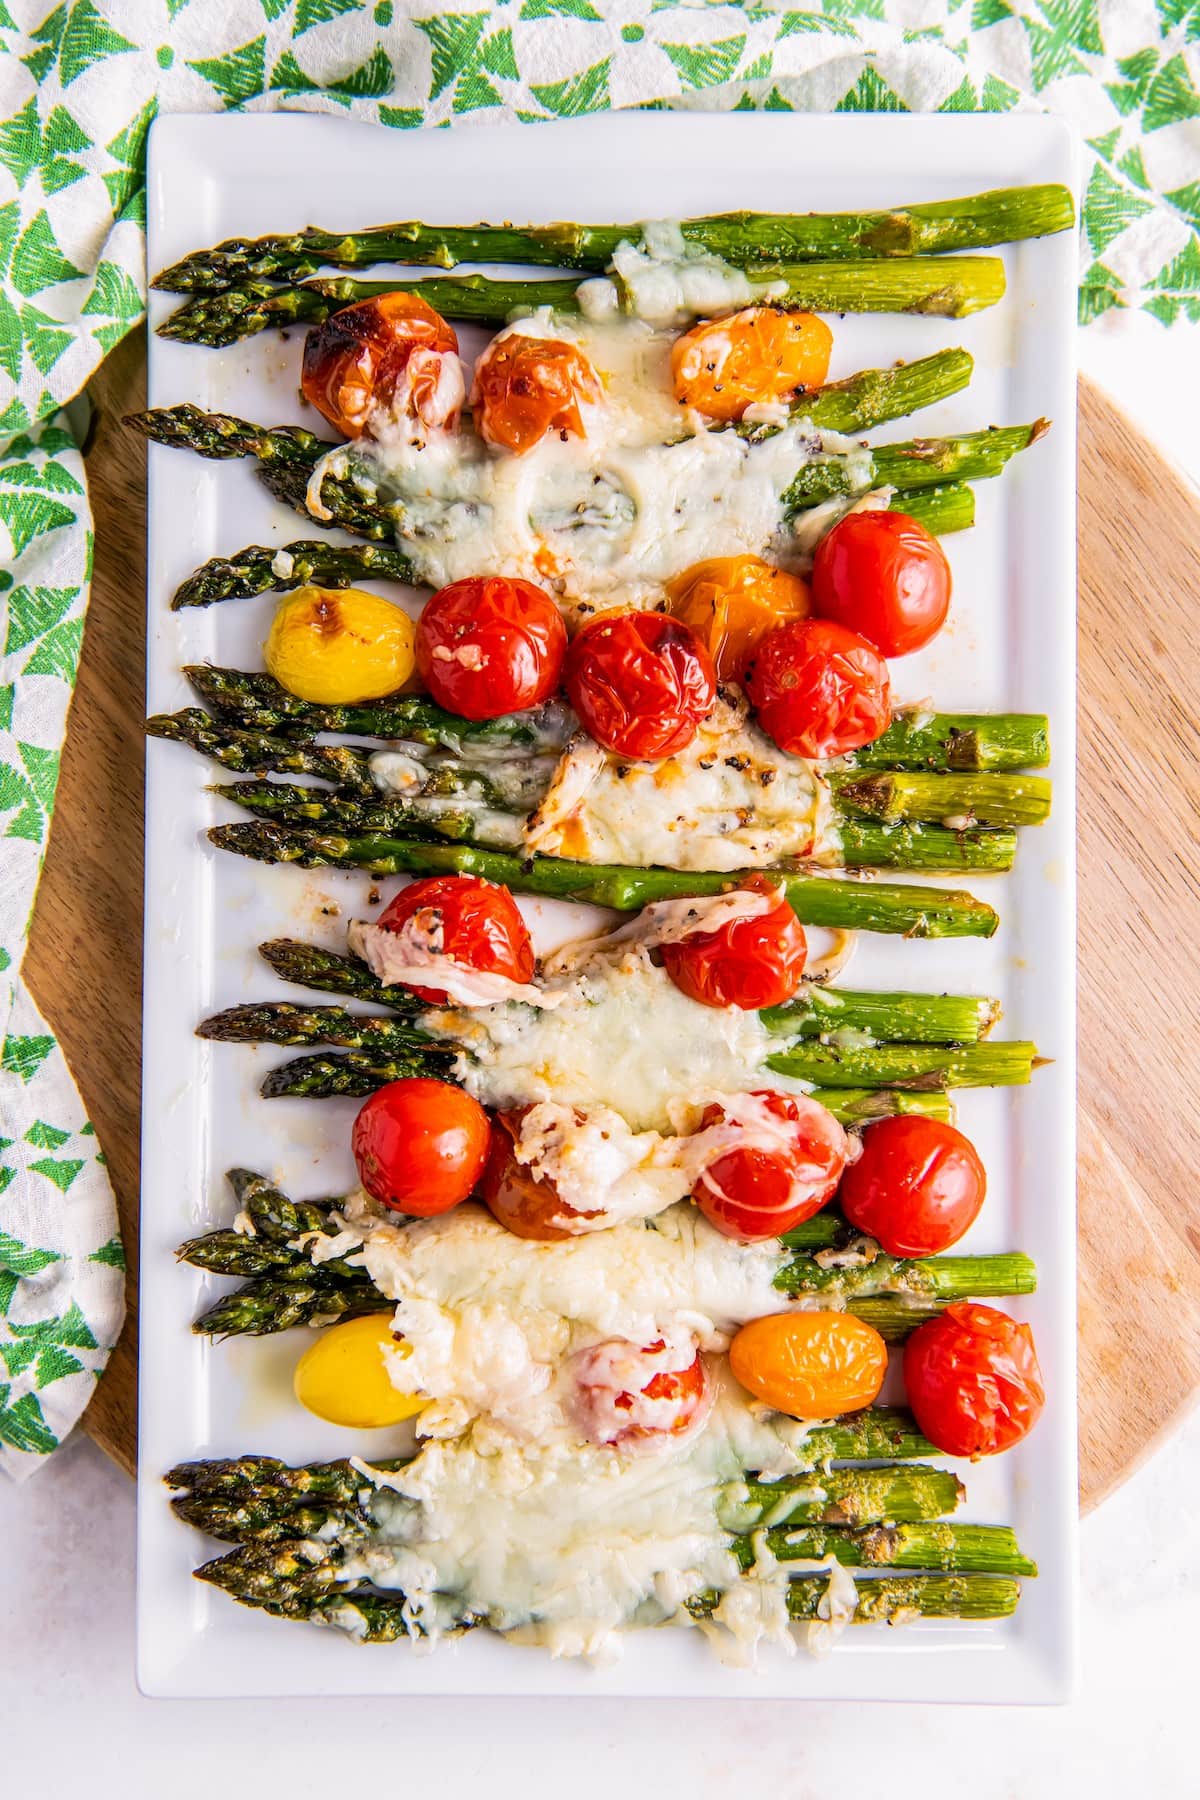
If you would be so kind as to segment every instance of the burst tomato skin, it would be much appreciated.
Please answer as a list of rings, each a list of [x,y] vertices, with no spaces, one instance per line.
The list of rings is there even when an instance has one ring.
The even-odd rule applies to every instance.
[[[571,1217],[594,1218],[598,1213],[578,1214],[561,1200],[552,1181],[544,1177],[536,1177],[515,1155],[514,1145],[525,1108],[495,1114],[492,1119],[489,1151],[480,1186],[481,1196],[495,1218],[517,1237],[548,1242],[565,1240],[575,1234],[556,1221]]]
[[[1036,1422],[1044,1406],[1044,1389],[1031,1329],[995,1308],[972,1302],[949,1304],[941,1315],[919,1327],[905,1343],[904,1379],[909,1401],[921,1432],[945,1454],[974,1459],[1004,1451],[1023,1439]]]
[[[529,983],[535,970],[535,957],[529,931],[508,888],[476,876],[451,874],[414,881],[393,898],[376,922],[381,929],[397,932],[420,913],[423,927],[440,927],[443,952],[471,969],[498,974],[520,983]],[[434,1005],[447,1003],[449,996],[442,990],[411,985],[411,992]]]
[[[739,420],[751,403],[779,401],[823,385],[827,377],[833,335],[824,320],[813,314],[756,306],[724,318],[700,323],[677,339],[672,351],[672,369],[675,397],[708,417],[729,421]]]
[[[557,689],[567,645],[566,628],[557,605],[549,595],[528,581],[503,577],[472,577],[455,582],[435,593],[427,603],[416,626],[415,649],[418,670],[432,698],[448,711],[474,721],[492,719],[539,704]]]
[[[866,639],[832,621],[810,619],[779,626],[761,641],[746,672],[746,688],[763,729],[783,751],[815,761],[841,755],[874,741],[887,727],[890,717],[890,680],[885,662]]]
[[[986,1171],[973,1145],[959,1130],[944,1122],[915,1115],[894,1115],[869,1126],[863,1134],[861,1157],[847,1168],[839,1192],[839,1201],[848,1221],[880,1243],[894,1257],[920,1258],[944,1252],[962,1237],[977,1217],[986,1193]]]
[[[710,652],[719,681],[740,681],[750,655],[762,638],[779,624],[808,616],[812,610],[809,584],[799,576],[748,553],[731,557],[706,559],[666,583],[673,615],[691,628]]]
[[[580,403],[596,403],[603,397],[600,381],[586,356],[575,346],[559,339],[540,339],[512,331],[493,340],[476,364],[473,400],[476,427],[486,442],[521,455],[553,430],[563,436],[587,436]]]
[[[806,935],[784,893],[763,876],[754,876],[741,885],[750,890],[778,894],[778,905],[759,917],[733,922],[708,932],[696,932],[662,947],[663,964],[674,985],[698,1003],[717,1008],[732,1006],[745,1011],[780,1005],[792,998],[801,982],[807,954]]]
[[[949,610],[952,583],[948,561],[937,539],[919,522],[897,511],[851,513],[832,528],[817,546],[812,574],[813,610],[821,617],[834,620],[868,639],[885,657],[907,654],[923,648],[940,631]]]
[[[362,1186],[382,1205],[416,1216],[431,1217],[450,1210],[470,1194],[481,1175],[487,1155],[489,1135],[487,1115],[472,1097],[449,1083],[423,1078],[393,1081],[370,1096],[358,1113],[352,1132],[352,1148]]]
[[[711,1388],[703,1357],[693,1339],[695,1358],[679,1368],[661,1368],[651,1374],[655,1361],[676,1361],[676,1349],[661,1338],[645,1346],[615,1338],[583,1350],[575,1359],[578,1411],[585,1435],[592,1443],[625,1448],[665,1444],[692,1429],[705,1416],[711,1402]]]
[[[849,1147],[843,1128],[824,1107],[803,1097],[767,1091],[758,1094],[774,1116],[795,1126],[792,1152],[754,1147],[732,1148],[707,1166],[696,1183],[692,1199],[710,1223],[725,1235],[745,1242],[777,1237],[812,1216],[833,1196],[846,1165]],[[701,1130],[718,1123],[725,1117],[719,1104],[707,1106],[701,1118]]]
[[[742,1327],[733,1340],[729,1354],[733,1374],[745,1389],[776,1410],[797,1418],[826,1418],[869,1406],[880,1390],[887,1368],[887,1347],[880,1334],[865,1322],[846,1312],[814,1310],[764,1316]]]
[[[716,695],[715,671],[707,651],[688,627],[664,614],[636,611],[596,618],[579,632],[569,647],[563,669],[564,686],[573,707],[585,729],[605,749],[636,760],[662,759],[678,752],[693,739],[698,725],[711,711]]]
[[[306,334],[300,384],[307,400],[348,439],[360,436],[367,427],[369,414],[376,405],[388,407],[405,372],[409,372],[414,410],[430,424],[450,423],[450,415],[434,416],[440,364],[433,359],[458,352],[458,339],[452,327],[419,296],[401,293],[380,295],[339,310]]]

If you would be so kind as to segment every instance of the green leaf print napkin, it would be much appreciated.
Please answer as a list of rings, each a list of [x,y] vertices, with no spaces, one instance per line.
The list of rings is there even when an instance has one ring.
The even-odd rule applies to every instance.
[[[0,0],[0,837],[0,1464],[19,1477],[53,1449],[79,1416],[119,1329],[123,1308],[120,1242],[102,1156],[61,1053],[20,983],[20,969],[48,825],[88,594],[92,535],[82,463],[61,410],[144,311],[144,139],[156,112],[284,108],[347,115],[401,130],[508,118],[533,123],[621,107],[862,111],[1051,110],[1075,121],[1092,154],[1084,205],[1081,320],[1140,307],[1164,323],[1200,314],[1200,0],[811,0],[810,5],[706,4],[701,0],[524,0],[443,11],[431,0],[107,0]]]

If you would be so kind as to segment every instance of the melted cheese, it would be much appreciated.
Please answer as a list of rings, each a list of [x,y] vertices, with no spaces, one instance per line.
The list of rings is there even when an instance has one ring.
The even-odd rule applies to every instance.
[[[787,290],[784,280],[752,283],[747,274],[701,246],[687,242],[677,222],[661,221],[644,224],[640,241],[621,240],[614,252],[607,276],[584,281],[575,294],[584,317],[597,323],[624,312],[658,326],[680,325],[695,317],[708,317],[747,306],[753,301],[776,298]]]
[[[589,862],[624,862],[689,870],[727,870],[768,867],[790,856],[832,865],[840,858],[828,787],[819,766],[781,752],[748,718],[743,700],[726,696],[719,700],[686,749],[657,763],[633,762],[616,757],[582,736],[567,749],[547,793],[525,829],[528,850]]]
[[[706,1587],[730,1590],[706,1628],[742,1658],[762,1639],[781,1637],[788,1570],[761,1557],[745,1589],[728,1549],[745,1468],[781,1475],[797,1470],[806,1426],[747,1405],[721,1353],[738,1324],[784,1304],[771,1283],[784,1258],[777,1245],[741,1245],[719,1235],[689,1206],[667,1211],[653,1229],[629,1224],[598,1236],[551,1245],[514,1239],[482,1210],[469,1205],[436,1219],[400,1228],[363,1197],[347,1203],[347,1226],[360,1235],[362,1259],[380,1289],[396,1301],[395,1321],[410,1353],[397,1363],[396,1380],[432,1396],[419,1424],[425,1441],[413,1463],[379,1479],[386,1488],[372,1503],[381,1525],[348,1573],[404,1592],[413,1623],[436,1636],[469,1611],[517,1639],[545,1644],[556,1654],[610,1656],[622,1626],[691,1620],[682,1603]],[[613,1343],[662,1344],[675,1363],[689,1360],[698,1341],[708,1354],[713,1403],[706,1417],[686,1434],[629,1452],[581,1438],[577,1358]]]
[[[535,1007],[550,1007],[559,1003],[559,996],[494,972],[476,969],[459,961],[444,950],[444,931],[440,915],[434,908],[422,908],[396,929],[356,920],[350,922],[347,937],[351,954],[361,959],[383,984],[432,988],[462,1007],[489,1007],[499,1002],[516,1001]]]
[[[569,606],[586,600],[589,608],[658,600],[668,579],[706,557],[744,552],[788,557],[791,536],[780,498],[803,463],[833,455],[845,460],[851,479],[871,465],[856,442],[794,420],[755,442],[682,410],[673,395],[669,370],[671,337],[633,319],[604,324],[562,319],[544,309],[507,327],[506,331],[579,344],[603,381],[603,399],[582,406],[586,437],[549,435],[520,456],[488,447],[472,430],[428,431],[409,416],[372,419],[375,436],[354,441],[354,480],[396,508],[397,535],[425,582],[437,588],[485,569],[552,584]],[[320,517],[320,464],[309,489],[309,509]]]
[[[765,1058],[777,1047],[754,1012],[703,1007],[681,992],[638,945],[614,961],[598,958],[561,982],[562,1000],[552,1011],[504,1005],[461,1013],[452,1009],[427,1015],[426,1028],[463,1046],[455,1068],[456,1079],[486,1107],[506,1109],[542,1101],[614,1108],[635,1129],[671,1130],[672,1102],[712,1090],[733,1094],[755,1088],[793,1093],[806,1091],[802,1084],[764,1071]]]

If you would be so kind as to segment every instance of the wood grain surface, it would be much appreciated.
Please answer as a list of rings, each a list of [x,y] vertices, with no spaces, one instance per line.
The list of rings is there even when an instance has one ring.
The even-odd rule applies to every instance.
[[[1084,382],[1080,390],[1080,924],[1080,1500],[1086,1511],[1132,1471],[1200,1392],[1200,1112],[1193,1093],[1191,1007],[1199,998],[1200,661],[1192,650],[1200,593],[1200,498],[1101,393]],[[108,1156],[132,1270],[136,1270],[138,1172],[144,628],[144,452],[118,424],[121,413],[143,405],[145,338],[139,332],[117,349],[92,384],[96,421],[87,463],[97,529],[95,581],[51,838],[26,969],[31,989],[61,1041]],[[84,1429],[130,1473],[136,1458],[136,1327],[132,1311],[126,1331],[84,1419]]]

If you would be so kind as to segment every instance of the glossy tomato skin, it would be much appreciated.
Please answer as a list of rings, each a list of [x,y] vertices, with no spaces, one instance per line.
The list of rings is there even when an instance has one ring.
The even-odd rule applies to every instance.
[[[407,1214],[430,1218],[449,1210],[471,1194],[485,1166],[489,1140],[488,1116],[472,1097],[449,1083],[423,1078],[394,1081],[370,1096],[358,1113],[352,1133],[352,1149],[362,1186],[380,1204]]]
[[[850,514],[831,529],[816,547],[812,577],[813,609],[819,616],[836,621],[863,636],[887,657],[910,653],[925,647],[943,626],[949,609],[952,583],[948,561],[937,539],[917,521],[901,513],[883,510]]]
[[[800,577],[749,553],[730,557],[708,559],[682,572],[666,584],[672,613],[694,631],[711,654],[718,681],[740,681],[753,650],[767,633],[782,623],[808,616],[812,611],[809,584]]]
[[[419,296],[393,292],[339,310],[306,334],[300,383],[305,396],[323,416],[349,439],[363,434],[374,406],[388,407],[407,371],[412,408],[429,424],[447,424],[453,422],[441,399],[443,369],[437,359],[458,352],[458,339],[452,327]],[[461,371],[454,370],[461,402]]]
[[[782,750],[816,761],[843,754],[874,741],[886,729],[890,718],[890,680],[884,660],[866,639],[832,621],[813,619],[781,625],[759,643],[746,673],[746,687],[760,725]]]
[[[907,1341],[904,1352],[904,1379],[909,1402],[922,1433],[945,1454],[975,1459],[1011,1448],[1029,1433],[1043,1409],[1045,1395],[1033,1337],[1028,1327],[995,1308],[972,1302],[949,1304],[941,1315],[919,1327]]]
[[[381,929],[397,932],[410,920],[420,915],[419,923],[428,930],[440,930],[442,952],[470,968],[503,976],[518,983],[529,983],[535,970],[535,957],[529,931],[509,889],[476,876],[451,874],[415,881],[396,895],[376,921]],[[411,985],[411,991],[419,998],[437,1006],[448,1002],[446,991]]]
[[[521,455],[553,430],[565,438],[587,436],[580,404],[598,402],[602,396],[601,383],[586,356],[575,346],[561,340],[537,338],[514,332],[500,335],[487,347],[476,366],[472,401],[477,429],[486,442]]]
[[[814,314],[758,306],[712,321],[701,322],[676,340],[671,353],[674,391],[679,402],[712,418],[729,421],[740,420],[750,404],[776,402],[822,386],[827,378],[833,336],[826,322]]]
[[[582,629],[569,646],[563,670],[564,685],[575,712],[590,735],[607,750],[639,761],[666,758],[687,746],[717,697],[715,672],[708,652],[687,625],[661,613],[637,611],[596,618]]]
[[[844,1311],[801,1310],[795,1313],[767,1315],[741,1327],[730,1347],[730,1365],[735,1378],[757,1398],[781,1412],[796,1418],[827,1418],[866,1407],[876,1399],[887,1370],[887,1347],[880,1334],[865,1322]]]
[[[732,1006],[742,1010],[757,1010],[782,1004],[793,997],[802,979],[807,953],[806,935],[784,893],[765,877],[757,876],[741,885],[750,890],[777,894],[779,903],[759,917],[729,923],[709,932],[696,932],[662,947],[663,964],[674,985],[698,1003],[717,1008]]]
[[[802,1096],[765,1091],[756,1095],[776,1118],[794,1126],[791,1148],[778,1150],[759,1147],[731,1148],[707,1166],[696,1183],[692,1198],[709,1222],[726,1236],[748,1242],[777,1237],[814,1215],[833,1196],[846,1165],[850,1147],[844,1130],[826,1109]],[[701,1130],[721,1122],[725,1116],[720,1105],[712,1104],[702,1113]]]
[[[514,1146],[524,1108],[493,1115],[488,1155],[480,1186],[481,1196],[495,1218],[516,1236],[537,1241],[562,1241],[575,1234],[558,1221],[575,1217],[588,1219],[599,1216],[595,1213],[578,1214],[561,1200],[552,1180],[536,1176],[516,1158]]]
[[[566,628],[557,605],[547,593],[528,581],[503,577],[472,577],[453,583],[431,596],[416,626],[415,651],[420,676],[433,699],[443,708],[469,720],[489,720],[537,705],[557,690],[567,645]]]
[[[861,1157],[847,1168],[839,1192],[839,1202],[848,1220],[858,1229],[876,1239],[889,1255],[915,1259],[941,1253],[960,1240],[976,1219],[986,1194],[986,1171],[973,1145],[960,1131],[945,1122],[916,1115],[895,1115],[871,1125],[863,1132]]]

